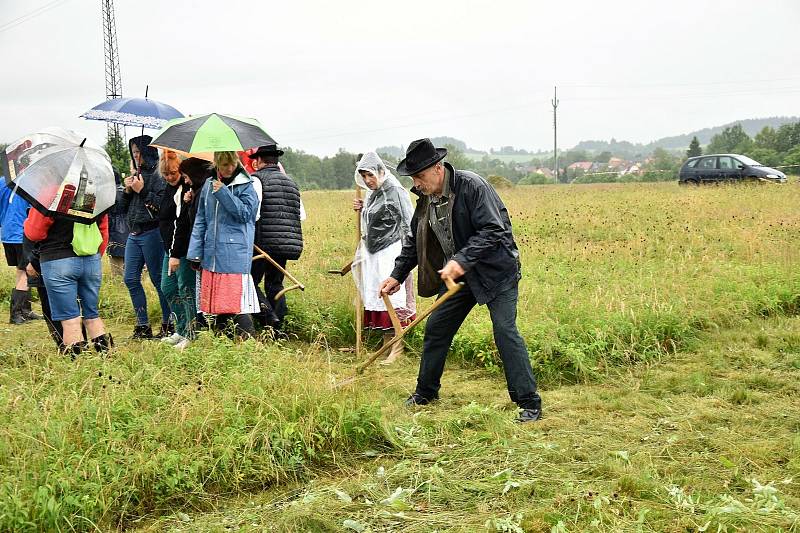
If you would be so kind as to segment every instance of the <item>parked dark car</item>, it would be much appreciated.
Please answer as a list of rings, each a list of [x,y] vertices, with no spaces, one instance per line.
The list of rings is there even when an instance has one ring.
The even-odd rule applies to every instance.
[[[698,185],[708,183],[764,182],[786,183],[786,175],[781,171],[762,165],[756,161],[745,156],[734,154],[715,154],[695,157],[688,159],[680,169],[679,178],[679,185]]]

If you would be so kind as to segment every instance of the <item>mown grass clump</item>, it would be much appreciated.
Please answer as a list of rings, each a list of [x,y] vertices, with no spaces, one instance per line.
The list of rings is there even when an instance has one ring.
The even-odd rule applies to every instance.
[[[319,365],[298,363],[298,356],[277,346],[267,347],[251,342],[237,345],[207,336],[182,354],[153,343],[116,349],[109,360],[90,355],[71,361],[18,350],[3,351],[0,365],[0,531],[86,530],[123,523],[137,517],[175,506],[201,508],[211,494],[236,493],[303,478],[309,467],[335,463],[338,455],[347,455],[365,449],[386,449],[392,442],[383,426],[380,407],[362,395],[332,391]]]

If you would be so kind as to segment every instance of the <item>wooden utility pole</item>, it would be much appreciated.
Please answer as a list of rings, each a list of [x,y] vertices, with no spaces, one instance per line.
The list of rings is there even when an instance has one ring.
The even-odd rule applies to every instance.
[[[553,109],[554,142],[554,173],[557,184],[560,181],[559,176],[558,155],[557,142],[557,109],[559,102],[557,98],[557,88],[558,87],[554,86],[554,97],[551,102]]]

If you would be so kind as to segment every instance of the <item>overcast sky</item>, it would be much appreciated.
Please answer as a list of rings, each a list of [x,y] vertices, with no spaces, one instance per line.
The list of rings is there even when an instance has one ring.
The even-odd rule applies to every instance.
[[[552,148],[552,98],[553,85],[559,85],[559,147],[570,147],[584,139],[611,139],[641,142],[746,118],[800,114],[799,0],[784,0],[558,1],[406,0],[402,2],[363,1],[116,0],[116,18],[124,96],[142,96],[148,83],[151,97],[173,105],[185,114],[216,112],[257,117],[278,143],[321,155],[334,153],[340,146],[356,153],[384,145],[404,145],[421,136],[454,136],[481,150],[508,144],[530,150]],[[103,37],[99,0],[0,0],[0,47],[5,67],[0,78],[0,141],[7,142],[43,126],[57,125],[74,128],[103,143],[105,125],[76,117],[105,98]]]

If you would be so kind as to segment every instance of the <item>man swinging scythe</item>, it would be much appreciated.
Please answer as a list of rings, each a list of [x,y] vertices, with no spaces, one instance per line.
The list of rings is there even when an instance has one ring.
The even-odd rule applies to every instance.
[[[416,390],[405,402],[407,406],[424,405],[438,399],[446,356],[454,336],[475,303],[487,305],[492,320],[494,337],[502,361],[510,397],[521,409],[517,421],[532,422],[541,418],[541,403],[526,346],[516,326],[518,283],[521,277],[519,255],[507,209],[495,191],[485,179],[474,173],[455,169],[448,163],[442,162],[447,153],[445,148],[435,148],[430,139],[419,139],[409,145],[406,156],[397,166],[398,174],[411,176],[415,185],[411,191],[419,196],[411,224],[411,233],[405,240],[391,276],[381,283],[380,294],[391,294],[397,291],[414,267],[418,266],[419,294],[424,297],[446,294],[448,288],[443,281],[449,279],[465,281],[465,287],[432,312],[426,324],[423,349]]]

